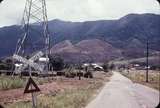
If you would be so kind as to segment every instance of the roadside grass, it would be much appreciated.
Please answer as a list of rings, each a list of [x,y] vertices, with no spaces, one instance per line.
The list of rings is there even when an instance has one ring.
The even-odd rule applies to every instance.
[[[12,89],[23,88],[25,86],[28,79],[28,77],[25,77],[21,78],[18,76],[12,76],[14,77],[10,76],[2,75],[0,77],[0,90],[8,90]],[[48,82],[52,82],[51,81],[50,79],[43,78],[39,78],[33,77],[34,81],[38,84],[41,85]]]
[[[98,90],[104,85],[104,81],[109,81],[108,79],[112,74],[109,73],[105,76],[108,78],[102,78],[100,79],[99,77],[93,80],[91,80],[90,79],[89,84],[85,85],[81,85],[81,87],[70,89],[72,88],[66,88],[63,92],[59,92],[55,95],[49,94],[44,94],[38,95],[37,100],[37,108],[84,108],[92,99],[95,94],[97,94],[97,90]],[[23,102],[18,102],[10,104],[5,108],[30,108],[32,107],[31,102],[27,102],[21,101]]]
[[[99,82],[84,88],[78,89],[65,90],[64,92],[60,93],[59,94],[55,96],[49,95],[44,95],[38,96],[38,106],[36,107],[41,108],[81,108],[85,107],[93,93],[95,93],[98,88],[102,86]],[[7,108],[30,108],[32,107],[31,102],[18,102],[16,103],[11,105]]]
[[[90,86],[82,89],[68,90],[67,90],[61,94],[58,95],[54,97],[52,96],[46,96],[42,98],[41,99],[40,103],[38,107],[43,108],[47,107],[48,108],[80,108],[85,107],[93,93],[95,93],[95,89],[96,90],[99,88],[94,88],[94,89]]]
[[[159,88],[159,82],[160,84],[159,80],[160,74],[158,71],[154,71],[150,70],[148,75],[149,77],[148,76],[149,80],[149,81],[147,84],[146,79],[146,71],[144,70],[130,70],[130,72],[128,73],[124,71],[120,72],[123,73],[121,74],[127,77],[133,81],[135,83],[139,83],[147,86],[158,90]]]
[[[5,108],[32,108],[32,107],[31,103],[27,101],[28,102],[18,102],[13,105],[8,106]]]
[[[17,77],[12,78],[14,77],[2,76],[0,76],[0,90],[7,90],[11,89],[22,88],[24,86],[25,80],[26,79],[21,79]]]

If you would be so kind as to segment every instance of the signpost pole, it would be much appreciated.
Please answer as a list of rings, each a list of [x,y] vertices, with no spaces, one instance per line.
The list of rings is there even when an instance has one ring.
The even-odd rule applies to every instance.
[[[32,99],[32,108],[36,108],[36,97],[34,93],[34,92],[31,93]],[[30,77],[32,77],[31,68],[31,66],[29,66],[29,73]],[[31,88],[32,90],[32,86],[31,84]]]
[[[35,93],[30,94],[32,95],[32,107],[35,108],[36,108],[36,103],[37,97],[36,99]]]

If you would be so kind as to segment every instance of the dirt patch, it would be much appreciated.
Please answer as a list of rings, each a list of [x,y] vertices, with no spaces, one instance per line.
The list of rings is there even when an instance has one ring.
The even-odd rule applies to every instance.
[[[26,101],[30,100],[31,97],[30,94],[24,94],[23,91],[24,93],[24,88],[19,88],[21,89],[17,89],[2,91],[0,91],[0,102],[3,103],[10,103],[22,100],[26,100]],[[59,86],[54,82],[50,83],[47,83],[43,85],[39,85],[39,87],[41,90],[41,92],[37,94],[46,93],[48,93],[50,90],[55,91],[59,89],[61,87],[57,87]]]
[[[55,79],[48,79],[50,83],[44,83],[43,85],[39,85],[39,87],[41,91],[41,92],[35,94],[38,95],[44,95],[42,94],[48,95],[46,94],[52,95],[56,95],[57,93],[65,91],[67,89],[75,89],[79,88],[88,87],[86,86],[92,83],[95,83],[95,81],[104,81],[109,80],[109,77],[112,76],[103,72],[95,72],[94,75],[95,77],[92,79],[90,79],[82,78],[82,80],[78,80],[78,78],[71,78],[71,79],[63,77],[59,77]],[[24,88],[22,88],[18,89],[6,90],[7,91],[1,90],[0,93],[0,104],[4,104],[13,103],[21,101],[30,101],[31,99],[31,94],[24,94],[23,91],[24,93]]]

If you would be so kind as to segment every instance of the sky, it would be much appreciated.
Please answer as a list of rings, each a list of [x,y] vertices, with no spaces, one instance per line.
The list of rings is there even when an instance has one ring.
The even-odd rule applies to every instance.
[[[119,19],[119,18],[131,13],[139,13],[137,14],[149,13],[160,14],[160,7],[157,1],[155,0],[46,0],[47,4],[47,8],[48,18],[49,20],[58,19],[68,21],[80,22],[85,21],[102,20],[106,20]],[[4,0],[0,5],[0,27],[12,25],[21,23],[21,21],[26,0]]]

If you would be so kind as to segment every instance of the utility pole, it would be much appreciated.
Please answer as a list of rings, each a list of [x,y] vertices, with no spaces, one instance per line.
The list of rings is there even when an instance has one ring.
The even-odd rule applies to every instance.
[[[160,69],[159,72],[159,103],[156,108],[160,108]],[[159,65],[160,63],[160,53],[158,54],[159,58]],[[159,4],[160,6],[160,0],[157,0]]]
[[[149,50],[149,43],[148,38],[147,36],[147,40],[146,51],[146,82],[149,82],[148,77],[149,65],[148,66],[149,60],[148,62]]]

